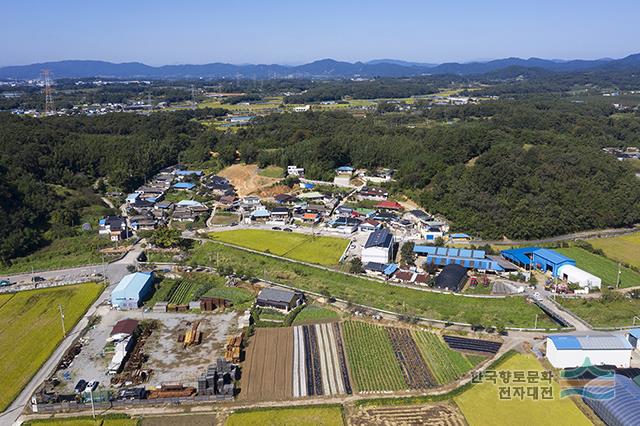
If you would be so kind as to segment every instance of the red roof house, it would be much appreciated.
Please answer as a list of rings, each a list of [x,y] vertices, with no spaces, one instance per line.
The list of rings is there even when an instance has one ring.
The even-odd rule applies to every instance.
[[[402,205],[395,201],[387,200],[383,201],[382,201],[377,204],[376,203],[376,208],[390,210],[401,210],[403,209]]]

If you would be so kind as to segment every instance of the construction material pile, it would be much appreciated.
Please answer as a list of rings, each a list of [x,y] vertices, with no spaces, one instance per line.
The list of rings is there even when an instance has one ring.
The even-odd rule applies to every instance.
[[[191,328],[184,334],[180,334],[178,337],[178,342],[183,344],[183,348],[186,348],[192,345],[197,345],[201,343],[202,337],[202,332],[198,330],[200,324],[200,320],[193,322]]]
[[[236,336],[230,336],[227,338],[227,342],[225,346],[225,352],[224,359],[228,362],[237,363],[241,362],[241,358],[242,344],[244,333],[242,333]]]
[[[198,379],[198,395],[219,395],[233,397],[235,393],[234,381],[239,378],[239,368],[235,365],[220,358],[218,358],[215,365],[210,365],[205,372]]]
[[[148,399],[171,398],[185,397],[189,397],[195,394],[196,389],[192,387],[186,387],[182,384],[174,383],[164,383],[157,389],[151,390],[148,395]]]

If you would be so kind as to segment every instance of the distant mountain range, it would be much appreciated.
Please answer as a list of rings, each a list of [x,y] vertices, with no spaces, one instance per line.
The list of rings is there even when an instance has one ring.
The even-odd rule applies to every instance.
[[[328,59],[324,59],[301,65],[294,66],[258,64],[236,65],[224,63],[213,63],[197,65],[168,65],[156,67],[137,62],[121,63],[87,60],[70,60],[15,66],[0,67],[0,79],[30,79],[37,78],[43,69],[49,69],[55,78],[83,78],[90,77],[113,78],[179,79],[188,78],[237,78],[260,79],[293,77],[308,78],[399,77],[441,74],[476,75],[491,73],[508,68],[533,68],[553,72],[568,72],[592,70],[615,70],[640,69],[640,54],[634,54],[621,59],[573,60],[564,61],[535,58],[524,59],[518,58],[509,58],[480,62],[431,64],[404,61],[392,59],[379,59],[366,62],[349,63]]]

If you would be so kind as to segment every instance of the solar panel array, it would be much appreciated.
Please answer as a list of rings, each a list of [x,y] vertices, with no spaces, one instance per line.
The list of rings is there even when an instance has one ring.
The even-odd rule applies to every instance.
[[[498,342],[489,341],[477,339],[473,339],[449,335],[443,335],[443,339],[451,349],[458,350],[462,350],[486,353],[494,354],[498,352],[502,344]]]

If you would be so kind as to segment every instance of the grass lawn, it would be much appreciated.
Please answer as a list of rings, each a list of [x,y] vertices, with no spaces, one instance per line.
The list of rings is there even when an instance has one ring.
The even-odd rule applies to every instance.
[[[241,426],[250,425],[273,426],[343,426],[342,408],[339,406],[315,406],[313,407],[287,408],[261,409],[244,411],[232,413],[228,418],[225,424],[227,426]]]
[[[0,295],[0,323],[4,326],[0,328],[0,384],[0,411],[4,410],[18,394],[44,362],[45,362],[63,338],[60,320],[59,305],[63,307],[66,332],[71,330],[104,288],[101,284],[93,283],[76,285]]]
[[[284,176],[284,170],[282,167],[274,166],[267,166],[266,168],[262,169],[259,170],[258,174],[261,176],[272,178],[283,178]]]
[[[512,297],[500,299],[485,299],[464,297],[392,286],[384,283],[325,270],[314,267],[272,258],[210,242],[195,247],[190,261],[192,265],[209,265],[214,266],[218,255],[221,266],[230,267],[238,274],[256,277],[282,283],[293,287],[318,293],[323,293],[355,303],[427,318],[493,326],[533,327],[536,315],[539,314],[539,327],[557,327],[554,323],[539,310],[535,305],[529,304],[521,297]]]
[[[567,308],[594,327],[613,327],[632,326],[634,316],[640,316],[640,300],[619,299],[613,300],[588,299],[576,298],[572,299],[566,298],[557,298],[556,300],[563,306]]]
[[[397,360],[386,328],[358,321],[348,321],[343,323],[343,332],[349,367],[353,377],[356,390],[360,392],[365,391],[390,391],[407,389],[408,387],[404,380],[400,365]]]
[[[144,251],[147,259],[146,261],[152,263],[171,263],[175,262],[174,258],[178,253],[171,252],[153,251]]]
[[[585,270],[601,278],[603,285],[610,285],[615,286],[618,272],[618,264],[610,259],[597,255],[578,247],[570,247],[555,249],[559,252],[575,260],[577,264],[576,266]],[[640,286],[640,274],[630,269],[621,267],[620,287],[627,287]]]
[[[108,238],[100,238],[96,235],[92,233],[86,233],[81,235],[54,240],[51,244],[25,257],[15,259],[10,266],[4,267],[0,266],[0,274],[13,274],[17,273],[35,271],[55,269],[60,269],[92,264],[98,264],[102,262],[103,258],[98,249],[115,246]],[[104,256],[105,261],[113,260],[114,256]]]
[[[212,239],[297,260],[323,265],[336,265],[350,240],[333,237],[315,237],[307,234],[288,232],[264,230],[243,229],[238,230],[218,232],[209,234]]]
[[[605,254],[608,258],[640,268],[640,232],[632,234],[608,238],[601,238],[586,240],[594,247],[603,250]]]
[[[467,421],[470,426],[483,425],[514,425],[518,424],[537,425],[561,424],[568,425],[592,425],[571,399],[567,398],[559,399],[560,389],[558,384],[553,381],[553,400],[534,400],[530,398],[505,400],[499,399],[499,386],[506,386],[512,388],[522,385],[512,383],[505,385],[500,384],[486,383],[478,384],[454,399],[462,411]],[[531,355],[516,354],[497,368],[498,371],[544,371],[543,366]],[[547,386],[540,382],[539,387]],[[523,385],[526,387],[535,385]]]
[[[457,351],[451,350],[441,337],[437,334],[425,331],[412,330],[412,336],[425,360],[439,385],[443,385],[453,381],[462,376],[486,358],[478,356],[467,356],[467,355]]]
[[[213,217],[212,222],[213,225],[229,225],[234,222],[239,222],[239,217],[237,214],[226,212],[219,211],[219,209]]]
[[[296,317],[292,325],[300,325],[321,322],[334,321],[340,318],[338,313],[330,309],[324,308],[318,305],[310,304],[305,307]]]

